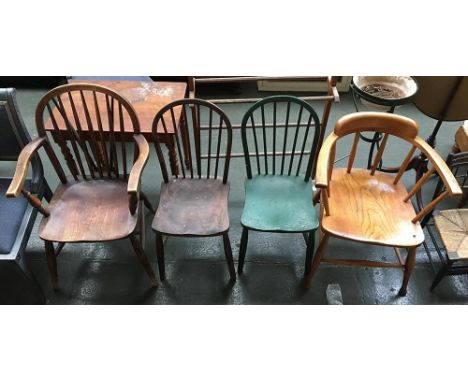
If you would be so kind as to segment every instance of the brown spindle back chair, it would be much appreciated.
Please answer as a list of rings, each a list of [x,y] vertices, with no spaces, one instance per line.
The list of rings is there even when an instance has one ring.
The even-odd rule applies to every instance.
[[[138,118],[131,104],[124,98],[112,90],[98,85],[77,83],[60,86],[46,93],[39,102],[36,109],[36,123],[39,137],[35,145],[23,150],[23,160],[18,164],[17,171],[9,189],[9,196],[16,196],[20,193],[31,155],[43,146],[62,184],[55,191],[49,206],[34,205],[45,216],[39,228],[39,235],[45,242],[49,268],[55,289],[58,281],[56,258],[65,244],[69,242],[88,242],[116,240],[129,237],[139,260],[155,286],[155,277],[144,251],[144,219],[140,199],[140,180],[143,169],[148,159],[149,145],[140,133]],[[127,140],[134,140],[134,163],[130,165],[127,160]],[[50,139],[50,135],[59,148],[65,162],[63,166]],[[53,247],[53,242],[59,243],[57,249]]]
[[[156,234],[157,255],[161,280],[165,279],[163,235],[192,237],[213,236],[223,235],[225,253],[231,280],[236,278],[228,232],[229,228],[228,201],[229,186],[228,177],[232,143],[232,126],[227,116],[221,109],[210,102],[198,99],[181,99],[168,104],[157,113],[153,122],[153,132],[155,147],[163,177],[159,204],[152,226]],[[174,132],[171,144],[175,146],[181,171],[171,167],[172,176],[170,178],[161,146],[162,136],[169,132]],[[181,123],[175,121],[175,108],[181,108]]]
[[[320,263],[324,262],[336,264],[397,268],[404,268],[403,283],[399,293],[405,296],[409,279],[415,260],[416,249],[424,240],[424,234],[420,222],[445,196],[461,194],[459,185],[444,161],[427,143],[418,136],[419,126],[412,120],[402,116],[385,113],[368,112],[350,114],[341,118],[336,124],[334,131],[325,141],[319,155],[316,177],[316,186],[321,189],[321,202],[322,210],[321,223],[322,237],[305,283],[308,287]],[[325,248],[330,236],[371,244],[394,247],[399,263],[392,263],[353,259],[332,259],[323,257]],[[376,170],[390,135],[409,143],[411,147],[396,175],[387,174]],[[381,132],[384,137],[371,169],[354,168],[353,164],[359,143],[358,134],[363,132]],[[416,149],[421,151],[433,166],[408,192],[400,179]],[[437,173],[446,188],[444,192],[420,211],[415,211],[410,199],[424,186],[432,173]],[[346,168],[333,168],[334,156],[337,141],[346,136],[354,133],[354,140],[350,152],[349,160]],[[408,255],[404,263],[399,253],[399,248],[407,249]]]

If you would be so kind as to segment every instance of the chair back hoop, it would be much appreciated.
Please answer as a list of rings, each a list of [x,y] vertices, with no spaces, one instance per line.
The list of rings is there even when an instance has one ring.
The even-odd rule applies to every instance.
[[[257,102],[248,109],[243,118],[241,126],[242,141],[247,174],[248,179],[252,179],[252,168],[251,157],[253,157],[258,174],[298,176],[303,173],[305,174],[304,181],[309,181],[315,169],[319,149],[318,144],[321,133],[321,124],[316,112],[310,104],[294,96],[280,95],[265,98]]]
[[[36,109],[36,123],[39,136],[47,138],[47,143],[44,147],[62,182],[66,184],[66,177],[65,172],[58,160],[48,135],[52,136],[65,160],[66,166],[75,180],[79,179],[114,178],[126,180],[131,166],[127,162],[127,141],[131,141],[134,134],[140,133],[139,123],[135,110],[128,100],[113,90],[99,85],[83,83],[76,83],[59,86],[53,89],[42,97]],[[135,149],[133,157],[138,156]]]
[[[172,176],[176,178],[202,178],[213,179],[222,175],[223,183],[227,183],[232,145],[232,125],[226,114],[217,106],[205,100],[194,98],[190,99],[182,99],[171,102],[158,111],[153,121],[152,128],[153,138],[164,181],[169,183],[169,174],[166,164],[166,159],[161,144],[166,144],[169,150],[169,161]]]

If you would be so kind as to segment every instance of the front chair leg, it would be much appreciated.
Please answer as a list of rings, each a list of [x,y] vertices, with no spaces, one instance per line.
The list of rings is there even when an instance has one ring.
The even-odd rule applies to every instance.
[[[406,261],[405,266],[403,279],[402,286],[399,292],[400,297],[401,296],[405,296],[407,292],[407,287],[409,279],[415,263],[416,253],[416,247],[412,247],[414,248],[408,248],[407,251],[408,252]]]
[[[47,262],[52,284],[54,290],[58,290],[58,277],[57,268],[56,255],[53,244],[51,241],[45,241],[45,249],[47,258]]]
[[[133,234],[130,237],[131,242],[136,255],[141,264],[145,270],[150,279],[153,286],[158,286],[158,283],[155,277],[155,275],[150,263],[142,247],[140,240]]]
[[[309,232],[307,240],[307,244],[306,255],[304,273],[304,279],[309,271],[309,270],[311,263],[314,249],[315,245],[315,232]]]
[[[430,289],[431,293],[440,282],[447,273],[448,271],[451,267],[451,263],[443,264],[433,281],[432,285],[431,285]]]
[[[304,282],[304,287],[309,289],[311,281],[316,272],[318,268],[325,251],[329,238],[329,234],[325,233],[323,233],[323,237],[322,237],[311,265],[309,271],[307,271],[306,276]]]
[[[246,254],[247,245],[248,241],[248,229],[245,227],[243,227],[242,235],[241,238],[239,254],[238,267],[238,272],[240,275],[243,271],[244,262]]]
[[[228,234],[227,232],[223,234],[223,239],[225,254],[225,256],[228,266],[231,281],[235,281],[236,279],[236,275],[234,263],[231,246]]]
[[[161,233],[156,233],[156,254],[158,263],[159,275],[162,282],[166,279],[165,270],[164,246],[163,236]]]

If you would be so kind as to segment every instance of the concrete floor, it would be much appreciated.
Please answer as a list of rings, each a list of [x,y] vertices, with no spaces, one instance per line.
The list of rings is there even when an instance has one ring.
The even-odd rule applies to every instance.
[[[454,276],[445,278],[433,293],[428,291],[435,273],[422,246],[418,249],[417,260],[409,285],[407,297],[397,297],[403,273],[399,270],[321,265],[310,289],[305,291],[300,285],[304,267],[305,245],[302,235],[255,233],[250,234],[244,273],[234,284],[230,284],[220,238],[193,239],[171,238],[166,242],[166,265],[167,281],[152,289],[146,275],[135,257],[129,240],[102,244],[81,244],[65,246],[58,260],[60,290],[56,293],[52,290],[47,269],[43,243],[37,236],[37,220],[26,251],[26,255],[32,271],[42,288],[49,304],[327,304],[326,290],[329,284],[339,284],[344,304],[468,304],[468,276]],[[244,160],[240,158],[231,160],[230,179],[230,214],[231,224],[230,235],[235,262],[237,260],[241,230],[240,221],[244,197],[243,183],[245,176]],[[393,260],[393,250],[331,239],[327,252],[336,256],[366,256],[370,259]],[[26,124],[33,137],[37,135],[34,124],[34,112],[37,102],[45,90],[18,90],[18,103]],[[161,175],[153,147],[151,157],[143,175],[142,188],[156,206],[158,200]],[[421,125],[420,135],[427,138],[436,122],[423,115],[412,104],[397,109],[397,113],[413,118]],[[350,95],[342,94],[340,103],[333,105],[326,134],[330,134],[337,119],[355,110]],[[444,158],[452,146],[454,133],[460,123],[444,123],[437,140],[437,149]],[[400,163],[407,149],[391,142],[385,157],[385,164],[390,166]],[[147,253],[154,270],[157,271],[154,237],[149,227],[153,215],[147,214]],[[228,105],[222,106],[234,124],[239,122],[248,105]],[[47,158],[41,153],[47,179],[53,189],[58,180]],[[240,97],[267,96],[272,93],[257,94],[255,87],[247,86],[240,89]],[[363,142],[355,163],[365,168],[367,160],[367,148]],[[223,89],[200,92],[201,97],[211,98],[223,95]],[[236,130],[234,134],[234,151],[240,151],[240,133]],[[350,145],[342,145],[337,152],[337,159],[348,153]],[[405,175],[404,179],[408,186],[415,177],[413,172]],[[445,208],[456,205],[454,200],[447,200],[440,207]],[[432,180],[425,195],[431,195],[435,184]],[[8,173],[12,169],[1,167],[0,174]],[[313,103],[320,116],[322,105]]]

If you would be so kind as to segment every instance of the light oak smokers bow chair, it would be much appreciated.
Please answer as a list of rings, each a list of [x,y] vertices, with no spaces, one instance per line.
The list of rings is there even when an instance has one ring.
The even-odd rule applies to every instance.
[[[313,188],[311,180],[318,152],[317,148],[320,135],[320,123],[317,115],[312,107],[304,101],[292,96],[272,96],[255,103],[246,113],[242,122],[242,139],[247,175],[245,183],[245,202],[241,222],[243,228],[240,246],[238,272],[242,274],[246,254],[249,230],[265,232],[302,233],[307,244],[304,276],[310,265],[314,248],[314,234],[319,225],[318,219],[313,203]]]
[[[152,225],[156,235],[156,249],[160,278],[166,280],[163,236],[198,237],[223,236],[225,256],[227,263],[231,281],[236,279],[235,270],[228,233],[229,227],[228,200],[229,189],[228,176],[232,142],[232,128],[229,119],[220,108],[209,102],[198,99],[182,99],[168,104],[157,113],[153,122],[153,133],[155,146],[163,177],[159,204]],[[172,176],[169,175],[161,144],[161,133],[175,132],[173,142],[176,146],[179,164],[186,164],[187,169],[180,165],[182,174],[177,174],[176,169],[171,168]],[[178,123],[175,117],[177,108],[181,108],[182,123]]]
[[[304,285],[308,287],[321,262],[336,264],[372,267],[404,268],[403,282],[399,294],[403,296],[407,291],[407,286],[415,261],[416,249],[424,240],[424,234],[420,222],[434,207],[439,202],[448,195],[458,195],[462,192],[458,183],[442,158],[423,140],[418,135],[418,126],[416,122],[403,116],[371,112],[351,114],[341,118],[336,124],[334,131],[325,141],[319,154],[316,177],[316,186],[321,189],[321,239]],[[331,236],[348,240],[394,248],[399,263],[392,263],[354,259],[336,259],[324,257],[326,245]],[[411,147],[396,176],[376,171],[390,136],[400,139],[409,143]],[[383,134],[382,142],[370,170],[352,167],[359,141],[359,134],[363,132],[379,132]],[[411,199],[435,172],[439,175],[445,186],[445,191],[417,213],[414,208]],[[409,193],[400,179],[416,150],[420,150],[428,159],[432,166],[416,183]],[[347,168],[333,168],[337,140],[354,133],[354,139],[349,158]],[[406,262],[400,256],[399,247],[407,250]]]
[[[127,100],[108,88],[87,84],[74,84],[57,87],[43,96],[36,109],[36,123],[39,137],[26,146],[20,155],[15,175],[7,192],[7,196],[16,198],[22,191],[29,164],[39,148],[44,148],[61,182],[54,193],[48,206],[43,205],[39,199],[31,198],[31,202],[44,216],[38,230],[38,234],[44,241],[50,275],[54,289],[58,287],[57,263],[56,259],[65,243],[92,242],[101,242],[129,238],[139,260],[154,285],[158,285],[154,273],[143,249],[144,235],[144,223],[142,202],[140,200],[140,178],[149,154],[149,146],[143,136],[139,134],[139,123],[134,110]],[[127,163],[127,157],[131,148],[126,146],[125,137],[132,137],[135,143],[133,147],[135,156],[133,165]],[[48,137],[50,132],[61,151],[65,162],[63,168]],[[46,125],[51,124],[49,133]],[[71,175],[66,176],[66,168]],[[58,245],[54,249],[54,241]]]

